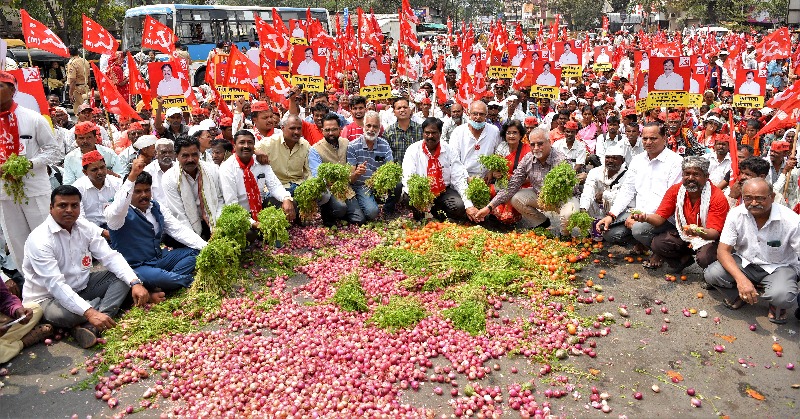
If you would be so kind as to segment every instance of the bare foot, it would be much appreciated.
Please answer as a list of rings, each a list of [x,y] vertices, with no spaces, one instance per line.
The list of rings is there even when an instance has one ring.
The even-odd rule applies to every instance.
[[[646,255],[649,249],[644,245],[640,243],[636,243],[633,250],[630,254],[637,255]]]
[[[643,267],[647,268],[648,269],[657,269],[661,267],[663,263],[663,259],[659,256],[655,254],[653,254],[648,261],[646,261],[642,263]]]
[[[150,297],[149,302],[152,304],[156,304],[165,301],[165,293],[160,290],[161,289],[157,289],[155,290],[150,292]]]

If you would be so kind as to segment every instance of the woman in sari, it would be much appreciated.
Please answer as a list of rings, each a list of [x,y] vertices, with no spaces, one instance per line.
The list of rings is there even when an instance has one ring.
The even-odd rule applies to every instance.
[[[526,130],[523,124],[517,120],[511,120],[507,124],[503,125],[500,131],[500,136],[503,141],[499,143],[495,149],[495,154],[502,156],[507,160],[509,170],[507,176],[510,178],[522,158],[530,152],[530,147],[525,136]],[[493,213],[497,219],[506,224],[515,224],[522,216],[514,209],[509,201],[494,208]],[[493,198],[500,187],[496,185],[496,180],[503,177],[502,173],[488,173],[491,195]],[[522,187],[531,187],[527,181]]]

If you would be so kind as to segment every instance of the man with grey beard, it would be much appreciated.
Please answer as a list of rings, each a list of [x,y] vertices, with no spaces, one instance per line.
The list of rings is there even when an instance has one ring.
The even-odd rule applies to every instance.
[[[348,214],[355,214],[361,222],[375,219],[379,214],[379,209],[375,199],[375,195],[365,183],[379,167],[386,163],[393,162],[394,158],[391,147],[385,139],[379,136],[381,128],[380,115],[374,111],[370,111],[365,114],[363,122],[363,134],[347,145],[346,159],[348,164],[354,167],[351,173],[350,182],[355,193],[355,197],[347,200]],[[402,184],[398,183],[394,191],[390,192],[386,198],[383,209],[385,216],[394,214],[397,201],[402,191]]]
[[[759,284],[764,287],[762,296],[769,304],[768,321],[778,324],[786,323],[787,311],[796,305],[798,290],[798,255],[800,251],[800,216],[785,206],[774,204],[775,194],[766,179],[756,177],[748,180],[743,184],[742,195],[743,204],[733,208],[729,213],[720,237],[717,261],[705,270],[705,281],[719,290],[724,295],[724,303],[728,308],[736,310],[746,304],[757,304],[759,295],[753,284]]]
[[[720,236],[729,208],[727,200],[723,192],[709,181],[709,161],[699,156],[687,156],[682,163],[682,182],[674,185],[668,189],[657,210],[653,214],[643,213],[632,214],[631,218],[639,222],[646,222],[658,228],[674,217],[675,225],[668,224],[668,228],[654,237],[651,244],[651,250],[662,258],[669,266],[672,273],[678,273],[694,263],[694,255],[700,267],[704,269],[717,260],[717,249]]]
[[[444,126],[442,135],[442,139],[449,143],[450,137],[454,129],[459,126],[466,122],[463,118],[463,107],[459,104],[454,104],[450,106],[450,115],[444,118],[443,117]]]

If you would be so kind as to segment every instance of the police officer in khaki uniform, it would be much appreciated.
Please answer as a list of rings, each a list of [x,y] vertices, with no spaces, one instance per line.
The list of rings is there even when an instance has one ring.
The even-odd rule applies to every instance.
[[[79,56],[79,49],[75,46],[70,46],[69,50],[71,57],[67,65],[67,81],[69,98],[73,105],[73,110],[74,114],[78,115],[78,107],[83,104],[89,91],[88,83],[89,81],[89,73],[90,67],[88,62],[83,58]]]

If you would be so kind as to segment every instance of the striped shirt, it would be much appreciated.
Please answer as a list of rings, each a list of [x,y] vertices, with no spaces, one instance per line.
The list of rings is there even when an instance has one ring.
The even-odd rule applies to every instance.
[[[347,150],[347,163],[354,167],[366,161],[366,172],[353,183],[358,186],[363,185],[366,180],[369,179],[376,170],[385,163],[394,161],[393,156],[393,152],[389,144],[384,138],[378,137],[371,151],[368,147],[363,135],[349,143]]]
[[[422,140],[422,130],[421,125],[411,120],[408,130],[403,130],[395,123],[389,126],[384,133],[384,137],[388,142],[391,147],[391,149],[396,162],[402,163],[406,151],[409,146],[414,143]]]

